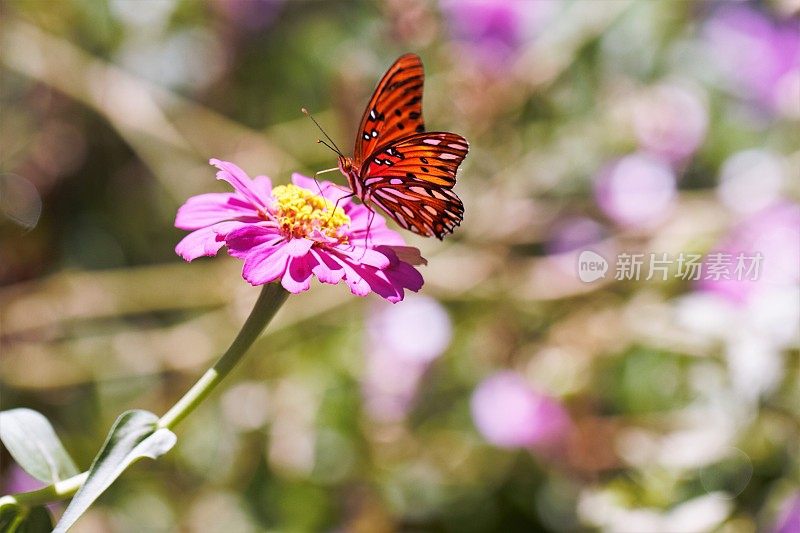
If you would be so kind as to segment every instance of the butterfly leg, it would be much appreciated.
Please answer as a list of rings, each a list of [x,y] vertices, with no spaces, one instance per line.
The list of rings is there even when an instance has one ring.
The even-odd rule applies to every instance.
[[[329,222],[335,213],[337,208],[338,208],[340,202],[345,199],[355,196],[355,192],[348,192],[350,193],[337,199],[331,212],[331,214],[327,222],[325,223]]]
[[[323,196],[324,197],[320,184],[316,177],[318,173],[314,175],[313,179],[318,189],[319,196]]]
[[[371,225],[374,219],[375,213],[374,209],[373,211],[370,207],[369,212],[368,224],[366,232],[366,237],[365,241],[368,247],[369,243]]]
[[[375,215],[375,211],[367,205],[369,211],[369,215],[365,238],[365,247],[361,257],[359,260],[363,259],[363,257],[366,253],[366,252],[369,247],[370,232],[371,226],[373,220]]]

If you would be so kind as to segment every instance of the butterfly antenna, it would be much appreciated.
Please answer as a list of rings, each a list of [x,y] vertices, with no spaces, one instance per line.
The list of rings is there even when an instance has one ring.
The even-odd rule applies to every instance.
[[[336,148],[332,147],[331,145],[324,141],[320,139],[316,139],[318,144],[322,144],[328,148],[335,153],[342,155],[340,151]]]
[[[333,140],[321,126],[306,108],[301,108],[301,111],[312,120],[325,137],[330,141],[331,145],[328,144],[323,141],[318,141],[320,142],[341,156],[344,157],[342,152]]]

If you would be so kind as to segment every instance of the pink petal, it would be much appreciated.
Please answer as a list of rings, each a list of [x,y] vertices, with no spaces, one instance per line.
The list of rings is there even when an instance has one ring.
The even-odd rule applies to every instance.
[[[234,189],[251,203],[254,207],[266,210],[266,199],[263,199],[259,196],[257,188],[247,174],[235,164],[217,159],[211,159],[210,163],[220,169],[216,177],[221,180],[228,182]]]
[[[404,293],[402,285],[394,284],[387,278],[386,271],[365,268],[361,270],[363,278],[369,285],[371,290],[391,303],[395,303],[403,299]]]
[[[288,266],[282,278],[281,283],[286,290],[294,294],[300,293],[309,289],[312,275],[312,269],[316,260],[311,254],[303,257],[295,257],[290,259]]]
[[[176,227],[187,230],[195,230],[221,221],[244,217],[258,217],[255,209],[247,204],[235,195],[231,193],[209,193],[195,196],[188,199],[178,210],[175,222]]]
[[[312,240],[303,238],[294,238],[287,241],[285,245],[286,251],[292,258],[303,257],[308,253],[314,243]]]
[[[253,178],[253,188],[258,196],[259,198],[263,198],[265,199],[271,197],[272,191],[272,184],[270,178],[266,176],[260,175]]]
[[[422,275],[411,265],[400,260],[392,248],[388,246],[380,246],[375,249],[388,256],[392,263],[392,267],[384,270],[389,280],[393,283],[399,284],[406,288],[415,292],[421,288],[424,282]]]
[[[386,275],[390,282],[394,284],[415,292],[419,291],[422,287],[424,283],[424,279],[421,273],[407,263],[402,262],[398,262],[398,264],[391,268],[383,271]]]
[[[175,249],[176,253],[189,262],[201,256],[214,256],[222,246],[226,244],[224,236],[230,232],[250,224],[240,221],[224,221],[192,232],[179,242]]]
[[[391,262],[387,255],[373,249],[365,248],[364,247],[346,251],[339,250],[341,254],[346,256],[355,264],[368,265],[379,269],[383,269],[389,267]]]
[[[366,246],[373,247],[376,243],[401,246],[405,245],[405,241],[401,235],[387,227],[385,218],[377,212],[373,215],[371,223],[369,220],[370,214],[370,209],[362,205],[351,204],[352,208],[346,211],[351,220],[349,236],[351,243],[357,246]],[[369,227],[369,234],[366,233]]]
[[[345,269],[339,264],[324,250],[313,249],[309,252],[317,259],[317,263],[312,270],[314,274],[322,283],[335,284],[339,283],[345,275]]]
[[[275,246],[262,245],[254,249],[244,258],[243,275],[244,279],[253,285],[260,285],[271,282],[283,276],[290,258],[286,252],[283,245],[279,244]]]
[[[175,247],[175,252],[186,261],[191,261],[202,256],[214,256],[225,243],[224,239],[219,239],[213,225],[205,228],[199,229],[185,236]]]
[[[249,255],[255,249],[261,246],[276,246],[285,239],[276,228],[262,224],[249,224],[229,232],[225,237],[226,242],[229,250],[229,254],[238,258],[243,258]]]
[[[364,280],[362,276],[357,270],[354,265],[349,264],[347,261],[337,255],[330,255],[330,257],[344,269],[344,278],[345,282],[348,286],[353,294],[360,296],[366,296],[371,291],[369,284]]]

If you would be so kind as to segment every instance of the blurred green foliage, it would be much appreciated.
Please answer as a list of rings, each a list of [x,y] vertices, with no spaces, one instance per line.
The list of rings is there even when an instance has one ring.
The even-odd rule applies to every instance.
[[[798,211],[798,67],[787,54],[799,32],[797,3],[573,0],[322,2],[254,0],[7,0],[0,5],[1,175],[0,290],[2,409],[26,406],[46,414],[80,468],[87,468],[117,414],[132,407],[163,413],[230,342],[258,293],[239,277],[240,265],[226,256],[183,265],[172,250],[185,233],[173,227],[175,211],[190,195],[225,190],[206,161],[217,156],[279,183],[332,166],[336,157],[314,142],[319,132],[298,111],[305,105],[348,152],[364,104],[381,73],[404,51],[417,52],[426,65],[425,111],[428,128],[462,133],[471,143],[456,189],[467,207],[463,226],[441,244],[405,235],[429,259],[423,293],[441,304],[452,332],[447,348],[421,365],[391,352],[376,318],[390,312],[386,303],[352,297],[345,287],[320,287],[292,298],[226,385],[177,429],[178,445],[159,461],[136,464],[83,517],[76,530],[85,531],[641,531],[752,531],[772,529],[800,485],[800,392],[797,317],[797,277],[779,280],[764,299],[684,280],[616,281],[613,263],[604,280],[583,284],[576,275],[577,251],[589,247],[609,259],[618,252],[712,252],[777,205]],[[488,376],[510,369],[536,392],[558,401],[571,424],[556,446],[503,447],[475,420],[475,391]],[[621,193],[600,186],[610,164],[643,154],[648,158]],[[669,175],[668,197],[618,197],[657,173]],[[35,488],[2,449],[3,493]],[[754,241],[794,252],[791,224]],[[433,321],[404,333],[409,345],[441,332]],[[761,47],[757,62],[736,45],[738,27]],[[497,409],[497,422],[522,427],[511,407]],[[745,76],[730,77],[718,39]],[[649,216],[630,224],[631,203]]]

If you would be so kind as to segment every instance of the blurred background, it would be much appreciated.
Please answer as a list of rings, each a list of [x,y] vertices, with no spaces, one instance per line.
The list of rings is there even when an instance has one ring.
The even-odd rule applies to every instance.
[[[462,133],[472,144],[455,189],[467,205],[464,225],[442,243],[404,234],[429,259],[424,290],[398,305],[351,296],[345,286],[319,286],[290,300],[238,370],[177,431],[179,444],[161,460],[136,464],[100,499],[74,530],[84,532],[249,531],[800,531],[800,179],[800,4],[797,0],[696,2],[603,0],[311,2],[263,0],[5,0],[1,5],[0,299],[2,410],[25,405],[48,416],[79,466],[86,469],[118,413],[134,407],[163,413],[228,345],[259,293],[240,278],[240,263],[225,256],[184,264],[172,250],[185,233],[172,227],[177,207],[191,194],[225,190],[206,161],[215,156],[284,184],[295,170],[309,175],[336,163],[299,107],[309,107],[339,145],[350,147],[366,101],[380,76],[401,52],[418,52],[426,66],[425,112],[428,128]],[[715,279],[707,263],[694,281],[672,260],[663,275],[648,276],[652,258],[742,252],[764,256],[757,280]],[[589,249],[609,262],[605,277],[586,283],[578,278],[578,254]],[[37,488],[3,450],[2,493]],[[640,280],[619,273],[619,254],[644,254]]]

